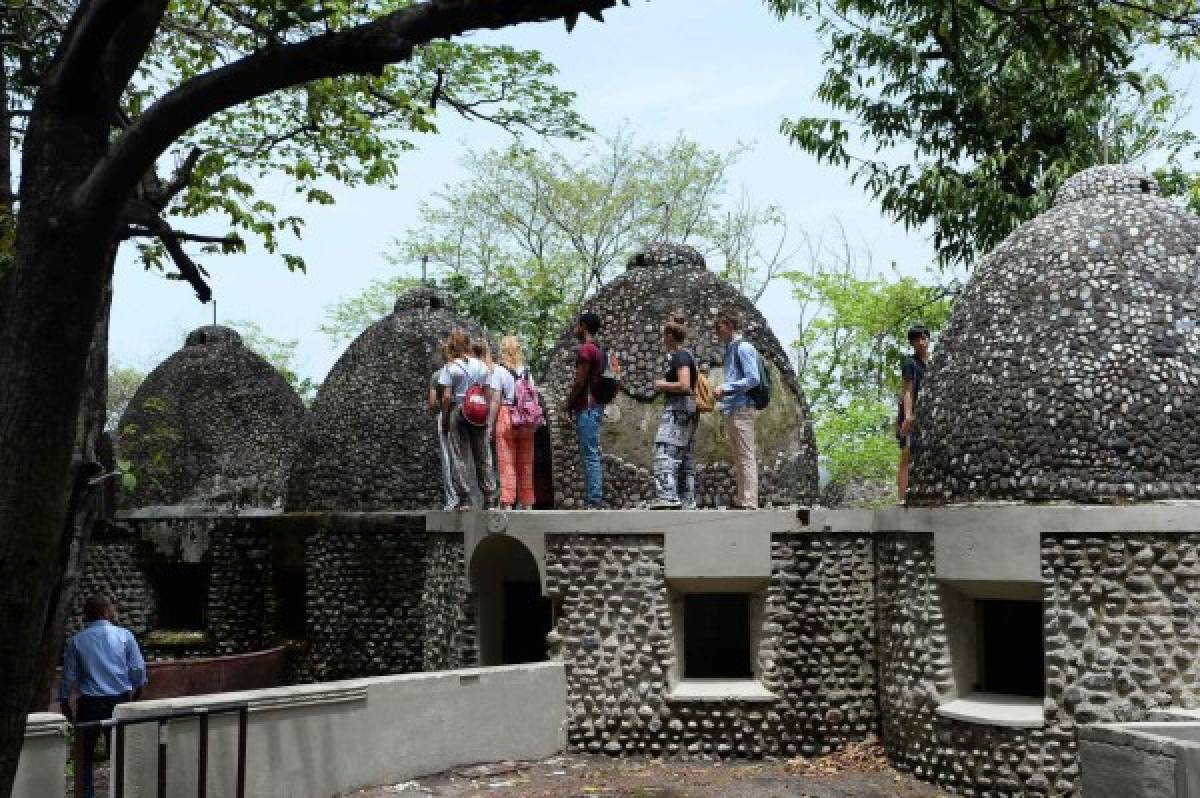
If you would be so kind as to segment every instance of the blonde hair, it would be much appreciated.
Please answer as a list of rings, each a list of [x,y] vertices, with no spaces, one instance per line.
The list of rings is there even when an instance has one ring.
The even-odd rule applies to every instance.
[[[499,346],[500,362],[511,370],[516,371],[522,368],[524,361],[519,339],[514,335],[509,335],[502,338]]]

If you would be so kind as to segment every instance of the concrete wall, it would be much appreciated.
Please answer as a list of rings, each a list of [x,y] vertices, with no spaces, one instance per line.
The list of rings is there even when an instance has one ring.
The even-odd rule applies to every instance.
[[[118,718],[133,718],[167,711],[247,701],[250,705],[247,753],[247,796],[254,798],[323,798],[368,786],[393,783],[469,763],[550,757],[565,745],[566,678],[562,664],[543,663],[493,668],[399,675],[249,692],[125,704],[116,709]],[[157,764],[157,724],[132,725],[126,735],[126,795],[132,798],[155,795]],[[185,720],[168,725],[168,795],[193,795],[197,779],[197,721]],[[213,798],[233,795],[237,730],[236,714],[210,720],[208,794]]]
[[[68,749],[67,735],[68,725],[65,717],[56,713],[35,713],[28,716],[12,794],[12,798],[51,798],[64,795],[66,779],[65,772]]]
[[[1119,724],[1099,724],[1081,729],[1079,742],[1082,771],[1082,798],[1126,798],[1133,795],[1142,798],[1196,798],[1200,793],[1200,723],[1165,723],[1139,722]]]

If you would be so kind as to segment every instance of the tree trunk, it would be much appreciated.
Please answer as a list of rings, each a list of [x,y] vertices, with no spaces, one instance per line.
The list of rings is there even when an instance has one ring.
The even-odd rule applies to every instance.
[[[30,711],[45,711],[53,672],[61,657],[64,633],[69,615],[75,607],[92,530],[105,507],[106,484],[89,485],[89,480],[97,474],[96,465],[101,462],[100,444],[106,422],[108,354],[108,338],[112,291],[111,281],[105,288],[101,308],[87,362],[85,392],[76,423],[76,438],[72,468],[74,477],[67,509],[67,523],[61,538],[58,565],[59,575],[50,600],[51,609],[43,635],[40,681],[35,687]],[[115,251],[109,260],[115,261]]]
[[[0,279],[0,461],[0,616],[6,620],[0,641],[0,796],[10,795],[23,738],[27,712],[44,668],[40,653],[52,596],[59,581],[73,471],[71,464],[88,357],[105,290],[111,279],[111,254],[116,238],[116,208],[105,208],[85,216],[73,211],[72,195],[106,150],[108,112],[79,95],[72,97],[40,96],[31,115],[22,155],[21,186],[13,264]]]

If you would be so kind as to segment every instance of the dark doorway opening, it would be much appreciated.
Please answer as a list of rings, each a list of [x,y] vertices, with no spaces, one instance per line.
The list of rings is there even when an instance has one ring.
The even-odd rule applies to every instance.
[[[1044,667],[1043,610],[1041,601],[997,600],[980,600],[976,604],[979,621],[979,688],[982,692],[1033,697],[1044,697]]]
[[[206,630],[210,566],[200,563],[174,563],[156,568],[150,573],[155,600],[156,618],[155,628],[163,630]]]
[[[750,631],[750,595],[743,593],[692,593],[684,595],[684,678],[699,678],[753,679]]]
[[[273,585],[276,600],[275,615],[275,631],[279,637],[297,640],[306,638],[306,582],[304,570],[279,568],[274,571]]]
[[[553,624],[552,603],[542,595],[541,579],[537,564],[532,554],[522,543],[506,534],[489,535],[478,545],[472,555],[469,573],[476,611],[479,661],[480,665],[499,665],[544,661],[547,657],[545,638]]]
[[[546,659],[546,648],[545,637],[551,626],[551,602],[542,595],[540,584],[536,582],[505,582],[503,588],[503,634],[501,664],[516,664],[542,661]]]

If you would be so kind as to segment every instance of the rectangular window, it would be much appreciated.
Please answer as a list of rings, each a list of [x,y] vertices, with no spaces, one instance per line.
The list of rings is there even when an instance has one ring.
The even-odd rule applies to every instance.
[[[206,626],[209,575],[210,565],[197,563],[174,563],[153,569],[151,577],[156,609],[156,630],[204,630]]]
[[[978,599],[976,605],[979,632],[978,687],[981,692],[1041,698],[1044,694],[1043,610],[1041,601]]]
[[[750,595],[745,593],[690,593],[683,596],[684,621],[684,678],[753,679],[751,649],[750,618]]]

